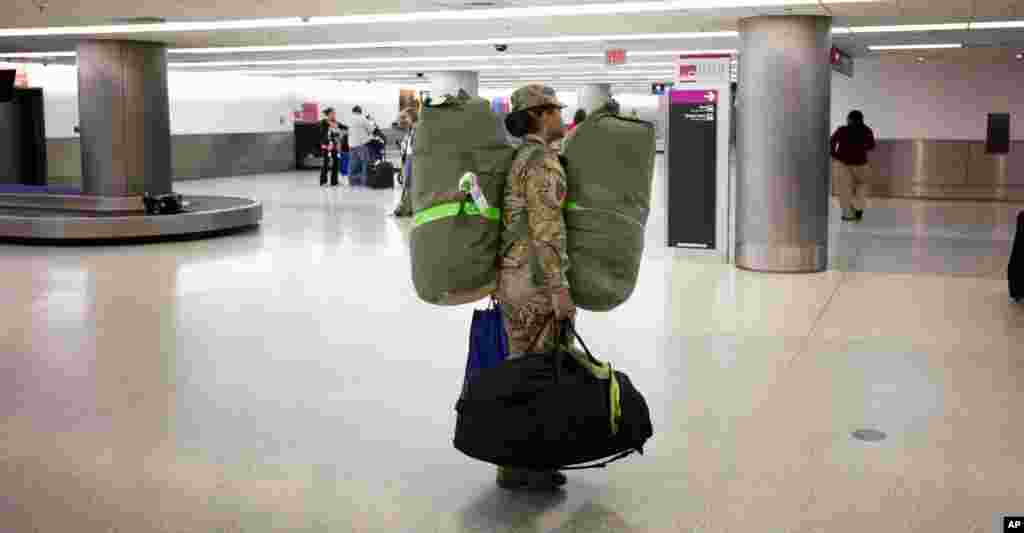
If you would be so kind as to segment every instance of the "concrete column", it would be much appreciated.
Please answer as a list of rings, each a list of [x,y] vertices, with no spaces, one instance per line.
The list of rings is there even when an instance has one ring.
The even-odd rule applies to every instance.
[[[172,191],[171,147],[166,49],[164,44],[120,41],[89,41],[78,44],[79,107],[81,135],[83,191],[86,195],[120,197],[140,196],[144,193],[162,194]]]
[[[738,169],[736,219],[736,266],[743,269],[770,272],[818,272],[828,268],[829,148],[831,69],[829,62],[831,18],[815,16],[750,17],[740,21],[742,44],[739,92]]]
[[[439,72],[431,74],[431,92],[433,97],[438,97],[447,94],[456,95],[460,89],[466,91],[469,95],[474,97],[479,96],[479,73],[471,71],[448,71],[446,72]]]
[[[584,109],[587,113],[591,113],[605,104],[611,97],[611,85],[607,83],[598,83],[596,84],[587,84],[582,86],[579,96],[578,103],[578,107]]]

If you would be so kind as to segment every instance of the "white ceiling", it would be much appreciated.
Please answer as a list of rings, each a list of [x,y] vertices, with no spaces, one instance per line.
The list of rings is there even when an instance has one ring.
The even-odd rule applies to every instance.
[[[171,49],[355,43],[414,42],[592,35],[613,35],[735,31],[740,18],[761,15],[800,14],[833,15],[835,27],[874,26],[1024,19],[1024,0],[894,0],[848,3],[826,0],[822,4],[791,8],[771,7],[683,11],[640,14],[542,17],[418,23],[387,23],[246,30],[189,32],[185,31],[75,37],[0,37],[0,52],[68,51],[82,38],[126,38],[167,43]],[[449,58],[455,56],[487,56],[483,64],[508,65],[510,72],[484,71],[481,79],[512,76],[517,65],[551,65],[551,74],[563,70],[563,66],[588,62],[598,68],[602,58],[532,58],[502,59],[503,55],[584,53],[600,54],[608,48],[621,47],[629,52],[724,49],[738,49],[741,43],[733,37],[646,40],[603,40],[594,42],[511,44],[506,54],[497,53],[491,45],[457,46],[403,46],[355,50],[180,54],[171,54],[172,69],[185,62],[368,58],[406,58],[367,64],[283,65],[206,67],[202,70],[364,69],[365,73],[338,74],[345,78],[372,79],[374,66],[400,67],[377,75],[416,81],[416,73],[479,65],[481,61],[424,61],[419,58]],[[111,24],[115,18],[155,17],[173,21],[213,20],[419,12],[452,9],[479,9],[462,0],[308,0],[300,4],[276,0],[103,0],[0,0],[0,29]],[[965,43],[967,51],[929,52],[929,57],[953,57],[985,61],[1006,59],[1024,47],[1024,29],[1005,30],[937,31],[834,35],[834,43],[859,57],[870,55],[867,45],[902,44]],[[637,62],[671,62],[671,56],[649,57],[629,56],[625,70],[639,70]],[[672,69],[667,66],[664,77],[651,72],[634,76],[633,84],[667,79]],[[497,7],[525,7],[521,0],[479,0]],[[566,0],[529,0],[529,6],[583,3]],[[540,71],[534,79],[557,76]],[[585,3],[605,3],[613,0],[589,0]],[[917,58],[922,52],[901,55]]]

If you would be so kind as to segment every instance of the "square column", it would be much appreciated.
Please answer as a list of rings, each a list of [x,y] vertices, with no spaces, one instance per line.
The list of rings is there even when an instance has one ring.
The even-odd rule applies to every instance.
[[[434,97],[439,97],[446,94],[457,95],[459,90],[463,90],[472,97],[479,97],[479,73],[472,71],[447,71],[445,72],[437,72],[431,74],[431,92]]]
[[[583,109],[588,113],[592,113],[606,104],[611,98],[611,85],[607,83],[596,83],[592,84],[587,84],[582,86],[578,103],[578,107]]]
[[[172,192],[171,146],[166,48],[164,44],[121,41],[86,41],[77,45],[82,158],[83,194],[94,196],[119,197],[138,197],[145,193],[160,194]]]

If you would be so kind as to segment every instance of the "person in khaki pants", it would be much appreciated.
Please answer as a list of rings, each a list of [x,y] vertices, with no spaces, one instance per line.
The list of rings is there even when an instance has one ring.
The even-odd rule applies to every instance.
[[[842,220],[847,221],[863,220],[864,200],[861,193],[869,173],[868,152],[874,150],[876,145],[873,131],[864,122],[863,112],[855,110],[849,113],[847,125],[841,127],[831,136],[831,157],[839,162],[835,183],[839,197],[842,210]]]

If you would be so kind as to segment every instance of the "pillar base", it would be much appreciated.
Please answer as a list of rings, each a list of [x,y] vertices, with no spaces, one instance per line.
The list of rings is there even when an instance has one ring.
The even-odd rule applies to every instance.
[[[818,244],[793,245],[750,243],[737,244],[735,264],[738,268],[755,272],[778,273],[818,273],[827,270],[827,248]]]

